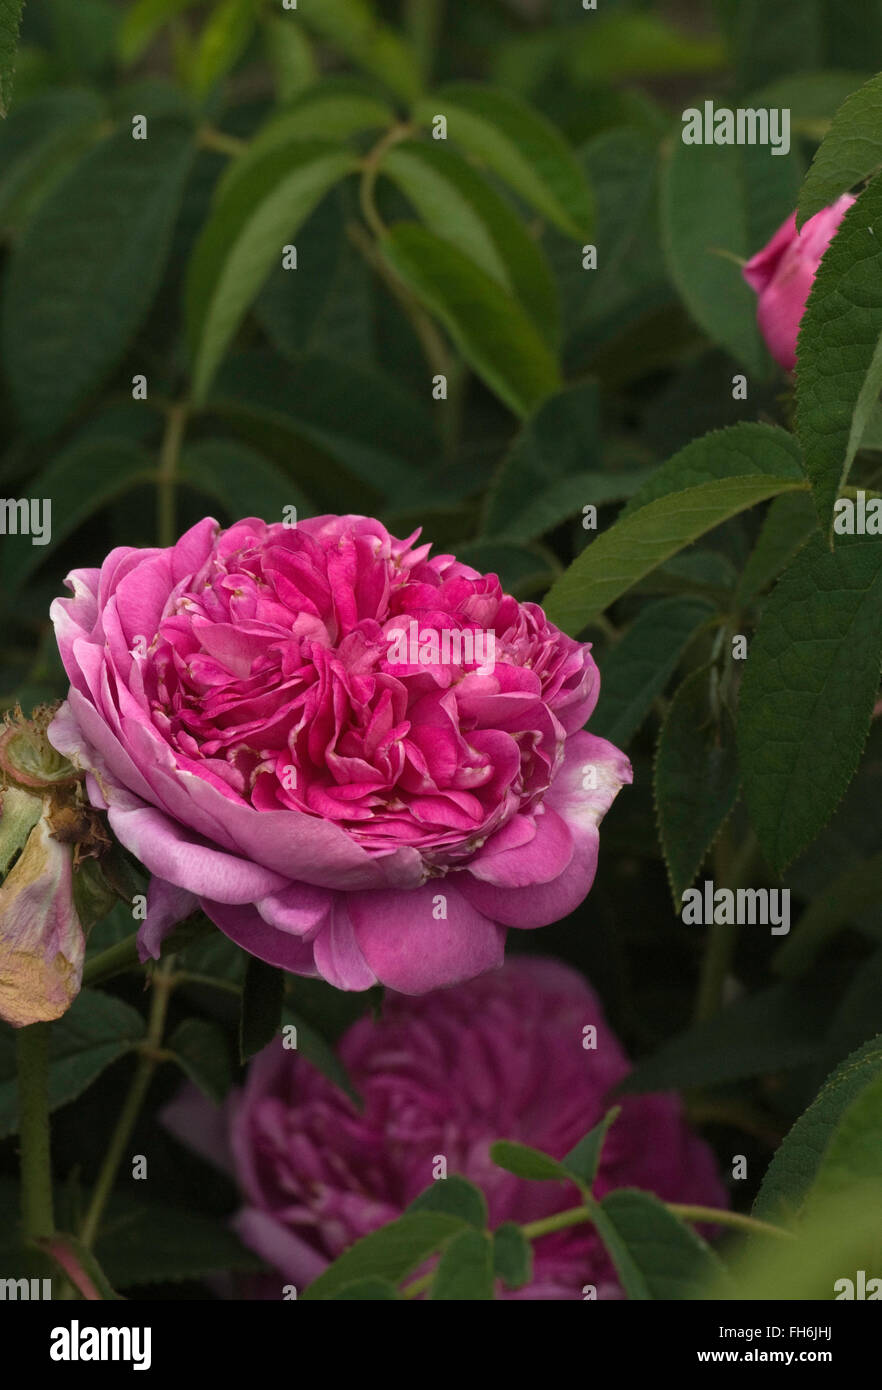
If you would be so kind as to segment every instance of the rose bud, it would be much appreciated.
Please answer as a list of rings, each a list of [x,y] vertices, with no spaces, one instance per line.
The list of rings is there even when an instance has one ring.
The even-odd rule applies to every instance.
[[[597,864],[600,822],[632,770],[621,751],[583,729],[598,699],[599,676],[589,648],[556,629],[538,606],[505,595],[497,578],[388,533],[382,523],[362,516],[320,516],[289,526],[248,518],[225,530],[206,518],[168,549],[117,549],[95,570],[76,571],[67,579],[74,597],[55,601],[51,615],[72,691],[50,728],[51,742],[87,774],[86,789],[120,841],[152,874],[141,954],[157,957],[166,933],[198,907],[240,947],[275,966],[355,991],[380,983],[414,994],[469,978],[502,963],[506,929],[543,927],[573,912],[591,888]]]
[[[792,214],[763,249],[744,265],[742,272],[745,280],[758,294],[757,322],[764,339],[774,359],[787,371],[795,370],[798,332],[808,297],[822,259],[846,212],[856,199],[851,194],[842,196],[832,205],[807,220],[798,233],[796,226],[796,212]]]

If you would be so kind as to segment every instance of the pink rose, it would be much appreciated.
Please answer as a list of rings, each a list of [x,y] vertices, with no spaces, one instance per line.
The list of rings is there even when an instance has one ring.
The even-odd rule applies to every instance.
[[[50,731],[53,744],[88,772],[86,788],[120,840],[153,874],[141,939],[143,954],[156,956],[169,928],[198,906],[238,945],[272,964],[356,991],[380,982],[409,994],[467,979],[502,962],[505,928],[546,926],[573,911],[591,887],[598,859],[598,824],[632,770],[622,752],[582,729],[598,698],[598,673],[589,649],[549,625],[541,609],[504,595],[498,581],[410,539],[396,541],[375,519],[323,516],[289,527],[248,518],[225,530],[206,518],[168,549],[116,549],[98,570],[76,571],[67,579],[74,596],[52,604],[57,639],[72,688]],[[433,640],[422,653],[400,645],[412,625]]]
[[[580,1203],[575,1187],[518,1179],[492,1164],[488,1149],[495,1139],[516,1140],[562,1158],[602,1118],[611,1103],[608,1093],[630,1070],[626,1055],[605,1020],[598,998],[578,974],[552,959],[511,958],[502,970],[422,999],[387,994],[381,1020],[362,1018],[346,1031],[338,1051],[365,1105],[362,1111],[294,1051],[275,1042],[252,1062],[244,1087],[219,1110],[189,1086],[166,1109],[164,1121],[183,1142],[233,1173],[245,1205],[234,1222],[241,1238],[280,1273],[262,1291],[280,1298],[282,1282],[302,1289],[355,1240],[398,1216],[431,1182],[438,1155],[446,1157],[448,1174],[461,1174],[481,1187],[488,1201],[490,1225],[533,1222]],[[624,1095],[621,1113],[608,1133],[595,1186],[598,1197],[621,1186],[639,1187],[669,1201],[725,1207],[729,1204],[710,1148],[687,1127],[679,1099],[672,1095]],[[578,1300],[586,1283],[595,1284],[599,1299],[622,1297],[612,1264],[591,1226],[581,1224],[536,1240],[533,1282],[513,1298]],[[583,1047],[583,1028],[596,1027],[596,1049]]]
[[[777,231],[767,245],[743,266],[743,277],[759,296],[757,317],[760,330],[773,357],[786,371],[793,371],[796,365],[796,350],[799,327],[810,291],[822,259],[846,212],[855,200],[851,194],[844,194],[832,205],[806,221],[801,230],[797,232],[795,211]]]

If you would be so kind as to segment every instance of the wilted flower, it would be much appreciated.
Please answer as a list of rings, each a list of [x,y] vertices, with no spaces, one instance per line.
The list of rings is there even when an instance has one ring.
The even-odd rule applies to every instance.
[[[795,369],[798,332],[810,291],[822,259],[846,212],[856,199],[847,194],[805,222],[801,230],[797,233],[795,212],[781,226],[766,246],[744,265],[743,276],[758,295],[758,324],[772,356],[787,372]]]
[[[40,710],[28,721],[17,711],[0,733],[0,993],[0,1017],[17,1027],[57,1018],[67,1010],[80,988],[86,940],[74,901],[74,866],[80,855],[93,853],[95,844],[106,838],[94,823],[95,812],[78,802],[79,777],[75,769],[47,742],[46,727],[52,711]]]
[[[502,962],[505,927],[541,927],[571,912],[590,889],[597,863],[599,822],[632,769],[615,747],[581,729],[597,702],[599,680],[589,649],[552,627],[539,607],[504,595],[497,578],[389,535],[380,522],[359,516],[323,516],[289,527],[248,518],[225,530],[206,518],[167,550],[117,549],[98,570],[76,571],[68,580],[74,596],[52,605],[58,643],[73,689],[51,728],[53,744],[87,772],[88,792],[124,845],[153,873],[141,949],[156,956],[165,932],[198,905],[234,942],[274,965],[356,991],[380,982],[413,994],[468,978]],[[412,624],[427,637],[410,662]]]
[[[490,1225],[534,1222],[579,1203],[577,1191],[562,1184],[521,1180],[495,1166],[488,1155],[492,1141],[509,1138],[563,1158],[613,1104],[608,1094],[630,1071],[626,1055],[605,1020],[598,998],[577,973],[553,960],[520,958],[474,981],[418,999],[387,994],[381,1020],[363,1018],[349,1028],[340,1043],[339,1054],[363,1101],[363,1111],[295,1051],[276,1041],[252,1062],[244,1087],[219,1110],[189,1086],[166,1110],[165,1121],[183,1142],[232,1172],[245,1203],[234,1223],[242,1239],[280,1273],[271,1295],[279,1298],[282,1281],[302,1289],[355,1240],[397,1217],[431,1182],[444,1158],[448,1174],[461,1174],[481,1187],[488,1201]],[[600,1197],[621,1186],[640,1187],[666,1200],[723,1207],[728,1203],[710,1148],[686,1124],[679,1099],[672,1095],[623,1095],[620,1114],[607,1135],[594,1192]],[[622,1297],[613,1266],[591,1225],[576,1225],[536,1240],[533,1282],[515,1296],[530,1299],[582,1299],[585,1284],[594,1284],[599,1298]]]

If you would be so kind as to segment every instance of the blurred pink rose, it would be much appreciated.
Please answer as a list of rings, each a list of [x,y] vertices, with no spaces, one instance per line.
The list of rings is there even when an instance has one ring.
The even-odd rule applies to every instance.
[[[615,747],[581,729],[598,700],[599,677],[589,649],[552,627],[538,606],[503,595],[498,579],[388,533],[380,522],[359,516],[322,516],[291,527],[248,518],[225,530],[206,518],[168,549],[116,549],[98,570],[77,570],[67,579],[74,596],[52,604],[57,640],[73,689],[49,731],[55,746],[88,772],[87,789],[118,837],[153,875],[141,940],[143,954],[157,956],[165,933],[198,905],[238,945],[272,964],[355,991],[380,983],[414,994],[465,979],[502,963],[506,927],[542,927],[570,913],[589,891],[598,861],[598,824],[632,769]],[[399,643],[415,629],[451,647],[415,655]],[[458,647],[466,637],[476,645],[475,660]]]
[[[800,323],[812,285],[822,259],[846,212],[856,199],[847,193],[830,206],[806,221],[799,233],[796,229],[796,212],[781,226],[766,246],[743,267],[744,278],[759,296],[757,317],[760,330],[773,357],[786,371],[793,371],[796,365],[796,348]]]
[[[448,1175],[460,1174],[478,1185],[487,1197],[491,1228],[505,1221],[531,1222],[579,1204],[577,1189],[554,1183],[524,1181],[494,1166],[488,1148],[495,1139],[516,1140],[562,1158],[601,1119],[612,1103],[606,1094],[631,1070],[625,1054],[605,1020],[599,1000],[579,974],[550,958],[510,958],[502,970],[418,1000],[387,993],[381,1020],[363,1018],[348,1028],[338,1052],[364,1102],[363,1112],[294,1051],[275,1042],[251,1063],[245,1086],[219,1110],[188,1085],[163,1114],[168,1127],[189,1147],[232,1171],[245,1203],[234,1223],[242,1239],[300,1291],[352,1242],[396,1217],[431,1183],[437,1156],[446,1157]],[[670,1201],[725,1207],[729,1204],[710,1149],[687,1125],[677,1096],[623,1095],[622,1112],[607,1135],[595,1189],[599,1197],[622,1185],[641,1188]],[[581,1224],[536,1240],[533,1282],[512,1298],[580,1300],[584,1284],[595,1284],[599,1298],[622,1297],[613,1267],[591,1226]],[[583,1028],[596,1027],[596,1050],[583,1047]],[[281,1298],[280,1281],[272,1280],[262,1291]]]

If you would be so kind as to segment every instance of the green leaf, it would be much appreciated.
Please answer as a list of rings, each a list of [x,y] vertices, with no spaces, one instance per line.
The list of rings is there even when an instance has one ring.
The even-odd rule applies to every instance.
[[[756,473],[751,476],[725,478],[662,497],[620,520],[590,543],[552,587],[543,604],[550,621],[571,634],[577,633],[644,576],[698,538],[740,512],[774,495],[805,486],[789,477]]]
[[[441,320],[465,358],[488,385],[515,414],[526,415],[560,386],[558,363],[526,312],[494,280],[451,244],[419,226],[403,223],[393,228],[380,244],[383,256],[414,294]]]
[[[634,1189],[621,1188],[611,1193],[591,1209],[594,1224],[612,1260],[628,1298],[634,1300],[695,1300],[712,1279],[724,1273],[719,1259],[701,1238],[651,1194]]]
[[[663,171],[661,197],[662,237],[670,272],[685,305],[695,322],[742,366],[759,378],[768,374],[768,360],[756,323],[756,297],[729,256],[746,260],[762,247],[793,209],[801,172],[795,155],[771,157],[768,148],[757,146],[684,145],[681,128],[675,134],[672,151]]]
[[[222,0],[211,12],[200,33],[190,68],[190,82],[197,97],[203,100],[218,81],[229,73],[244,52],[255,30],[256,18],[254,0]]]
[[[316,83],[318,76],[317,64],[311,41],[288,12],[280,15],[265,14],[261,17],[267,57],[274,72],[277,99],[282,103],[295,99],[305,89]]]
[[[531,1282],[533,1267],[533,1254],[531,1244],[518,1225],[513,1222],[504,1222],[492,1232],[494,1273],[510,1289],[519,1289]]]
[[[584,172],[562,135],[544,116],[505,90],[468,82],[449,83],[416,104],[415,118],[430,127],[436,114],[447,117],[448,136],[468,153],[479,158],[527,202],[562,231],[578,240],[589,237],[593,223],[593,199]]]
[[[773,8],[758,0],[737,0],[732,48],[739,88],[767,82],[780,74],[820,68],[824,65],[824,30],[821,0],[778,0]]]
[[[384,128],[394,123],[395,115],[393,108],[375,94],[370,85],[358,79],[323,77],[320,85],[301,94],[259,128],[245,150],[233,160],[218,186],[218,197],[225,198],[236,184],[270,153],[303,141],[344,141],[361,132]]]
[[[394,145],[386,152],[379,167],[405,194],[430,231],[454,245],[519,301],[552,344],[556,340],[559,327],[559,309],[556,286],[545,256],[507,201],[465,160],[441,144],[409,141]]]
[[[358,1107],[362,1106],[361,1098],[331,1042],[299,1012],[285,1005],[282,1011],[282,1026],[293,1025],[296,1030],[296,1051],[327,1079],[340,1088]]]
[[[224,1220],[187,1209],[141,1198],[114,1197],[111,1201],[96,1242],[95,1253],[108,1278],[116,1288],[136,1287],[140,1285],[200,1279],[209,1274],[230,1272],[255,1273],[264,1269],[263,1262],[242,1244]]]
[[[220,373],[210,407],[250,432],[250,425],[258,426],[254,438],[264,453],[274,452],[269,441],[275,430],[279,435],[278,456],[313,500],[330,508],[339,504],[341,492],[350,506],[370,501],[377,507],[381,496],[401,497],[430,466],[439,451],[432,410],[417,402],[385,374],[316,353],[298,364],[294,370],[272,353],[254,352],[239,356]],[[341,411],[340,400],[347,402],[347,410]]]
[[[248,516],[259,516],[268,522],[281,521],[289,515],[284,508],[296,506],[300,517],[314,512],[312,504],[295,482],[287,477],[279,467],[245,445],[220,438],[200,441],[184,450],[179,463],[179,476],[181,480],[221,502],[233,521]]]
[[[629,501],[622,516],[629,516],[652,501],[715,480],[767,474],[771,477],[798,480],[804,479],[799,448],[792,435],[781,428],[746,421],[721,430],[715,430],[689,443],[653,472],[648,480]]]
[[[280,1034],[285,983],[284,972],[255,957],[249,957],[243,988],[239,1037],[240,1059],[243,1063],[260,1051]]]
[[[640,1062],[617,1089],[624,1093],[640,1093],[721,1085],[770,1072],[784,1071],[817,1061],[822,1052],[824,1031],[833,1005],[828,989],[790,981],[744,996],[708,1020],[692,1026],[663,1045],[657,1052]]]
[[[694,34],[672,24],[662,17],[646,12],[619,12],[599,14],[565,32],[563,47],[565,60],[574,77],[587,81],[614,81],[624,78],[663,76],[669,74],[706,73],[725,64],[725,48],[717,35]]]
[[[342,51],[355,63],[382,81],[391,90],[409,102],[415,98],[419,90],[418,63],[410,47],[395,31],[379,21],[371,4],[366,0],[299,0],[298,13],[305,24]]]
[[[509,495],[506,500],[513,513],[501,533],[493,533],[493,540],[530,541],[546,533],[567,520],[583,512],[587,503],[597,507],[627,498],[648,479],[650,469],[638,469],[619,473],[583,472],[563,478],[549,484],[525,503],[523,494]],[[498,507],[501,488],[507,487],[501,475],[495,485],[494,500]]]
[[[118,31],[117,49],[120,60],[125,67],[131,66],[138,60],[164,27],[172,20],[196,4],[196,0],[137,0],[125,13]]]
[[[731,1276],[725,1286],[708,1291],[707,1298],[744,1301],[757,1308],[765,1301],[825,1302],[846,1296],[847,1280],[851,1283],[853,1298],[857,1272],[863,1270],[866,1277],[878,1273],[882,1241],[882,1194],[877,1183],[872,1190],[859,1189],[809,1211],[796,1229],[796,1239],[752,1238],[732,1253]],[[872,1286],[866,1296],[873,1298]]]
[[[31,536],[7,537],[0,568],[6,592],[15,592],[30,575],[59,544],[105,504],[152,477],[155,471],[154,461],[146,451],[125,439],[102,439],[76,441],[30,482],[30,496],[51,501],[51,533],[47,544],[33,544]]]
[[[475,1230],[464,1230],[452,1238],[444,1248],[433,1280],[431,1298],[436,1301],[492,1301],[494,1297],[494,1283],[493,1242],[487,1233]]]
[[[661,694],[679,664],[684,652],[696,634],[712,615],[713,607],[702,599],[668,598],[647,605],[635,621],[601,661],[601,692],[597,707],[591,717],[591,730],[620,747],[626,747],[643,722],[657,696]]]
[[[797,224],[800,229],[806,220],[834,202],[837,198],[877,172],[882,165],[882,75],[875,75],[857,91],[848,96],[833,118],[831,126],[817,150],[800,192],[797,214]]]
[[[773,961],[774,972],[786,977],[798,975],[811,967],[820,952],[844,926],[869,908],[882,901],[882,852],[864,861],[852,863],[833,879],[826,888],[811,900],[788,939],[782,945]]]
[[[234,1082],[233,1067],[224,1031],[216,1025],[200,1019],[192,1018],[183,1021],[173,1032],[166,1045],[184,1072],[205,1096],[219,1105],[223,1103]]]
[[[770,505],[754,548],[743,568],[736,593],[736,602],[741,605],[750,603],[772,583],[791,562],[817,527],[817,514],[810,494],[792,493],[775,499]]]
[[[819,536],[806,545],[771,595],[752,643],[739,699],[738,744],[744,790],[751,819],[768,862],[779,873],[815,838],[834,811],[855,771],[867,736],[882,665],[882,552],[877,540],[845,536],[835,552],[830,553]]]
[[[303,141],[269,151],[219,198],[198,240],[188,268],[186,310],[196,399],[203,401],[220,362],[243,317],[275,263],[281,263],[283,248],[330,187],[354,168],[354,156],[330,144]]]
[[[564,1181],[573,1182],[577,1179],[564,1165],[543,1152],[526,1145],[512,1141],[498,1141],[491,1144],[490,1157],[493,1163],[518,1177],[540,1181]]]
[[[19,31],[24,0],[0,0],[0,116],[6,116],[11,98]]]
[[[534,507],[545,508],[545,491],[565,479],[600,466],[600,446],[599,393],[596,383],[588,382],[559,392],[547,399],[524,424],[507,456],[495,476],[489,490],[482,530],[485,535],[530,538],[542,532],[534,529],[528,518]],[[595,500],[589,496],[582,502]]]
[[[825,1149],[810,1190],[808,1202],[811,1206],[872,1184],[878,1187],[882,1178],[882,1066],[875,1076],[845,1108]]]
[[[96,138],[104,108],[101,99],[91,91],[72,88],[44,92],[17,107],[0,129],[0,224],[19,230],[33,213],[39,203]]]
[[[391,1301],[400,1299],[398,1293],[394,1285],[387,1281],[376,1278],[369,1278],[355,1281],[347,1285],[331,1297],[335,1301],[353,1301],[357,1300],[380,1301]]]
[[[483,1192],[471,1182],[455,1174],[433,1181],[407,1208],[407,1212],[422,1211],[441,1212],[455,1217],[480,1230],[485,1230],[487,1223],[487,1204]]]
[[[733,720],[724,705],[714,715],[710,687],[712,668],[703,668],[692,673],[682,684],[671,703],[660,734],[654,769],[654,789],[659,832],[675,906],[678,910],[684,893],[693,881],[736,801],[739,780]]]
[[[621,1112],[621,1106],[614,1106],[606,1113],[601,1121],[586,1134],[562,1160],[563,1165],[576,1179],[579,1183],[590,1189],[596,1178],[607,1133]]]
[[[12,256],[5,290],[2,327],[3,359],[14,398],[27,430],[44,436],[53,433],[118,364],[151,306],[162,276],[193,150],[192,132],[179,122],[153,119],[147,140],[133,141],[130,128],[111,135],[89,151],[41,203]]]
[[[754,1204],[753,1214],[762,1219],[774,1221],[795,1215],[803,1208],[823,1167],[827,1154],[832,1152],[837,1163],[841,1160],[842,1150],[837,1138],[843,1121],[851,1112],[851,1106],[870,1096],[877,1110],[869,1119],[874,1126],[878,1124],[878,1089],[882,1066],[882,1038],[876,1037],[853,1053],[835,1069],[825,1082],[815,1100],[793,1126],[774,1155]],[[862,1129],[866,1113],[862,1106],[855,1113]],[[845,1135],[851,1134],[853,1121],[849,1121]],[[877,1154],[875,1171],[878,1177],[880,1163]],[[858,1139],[861,1151],[864,1140]]]
[[[844,484],[882,389],[882,241],[874,230],[882,218],[882,178],[876,178],[846,214],[821,263],[801,322],[797,350],[797,428],[822,527],[829,530],[836,498]]]
[[[302,1300],[322,1300],[334,1297],[339,1290],[357,1280],[379,1278],[396,1284],[442,1246],[451,1237],[463,1231],[463,1224],[459,1219],[439,1212],[417,1212],[406,1215],[359,1240],[347,1250],[302,1293]]]
[[[84,990],[77,997],[69,1010],[52,1026],[50,1038],[49,1105],[51,1111],[75,1099],[112,1063],[132,1049],[144,1037],[145,1029],[141,1016],[133,1009],[114,997],[93,990]],[[5,1028],[0,1032],[0,1138],[18,1131],[18,1101],[15,1056],[15,1036],[13,1030]]]

